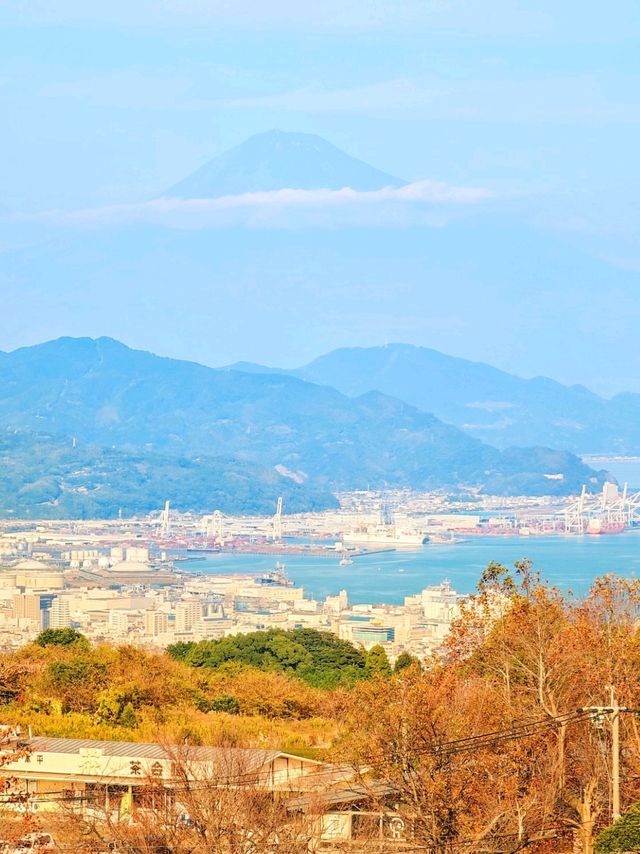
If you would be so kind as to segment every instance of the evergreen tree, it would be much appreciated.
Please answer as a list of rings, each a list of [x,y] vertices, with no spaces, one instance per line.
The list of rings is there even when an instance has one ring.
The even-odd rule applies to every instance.
[[[422,670],[422,666],[418,658],[405,651],[404,651],[397,658],[394,665],[394,673],[398,674],[402,671],[412,666],[415,666]]]
[[[118,722],[121,726],[133,729],[137,726],[137,719],[133,705],[130,702],[125,705],[120,714]]]
[[[606,828],[598,835],[595,845],[595,854],[623,854],[640,850],[640,802],[636,802],[612,825]]]
[[[88,648],[89,644],[85,636],[73,628],[62,628],[58,629],[50,628],[41,632],[37,637],[35,642],[42,647],[53,645],[68,647],[74,645],[82,646]]]
[[[385,650],[380,644],[376,644],[368,652],[366,658],[366,672],[369,678],[377,676],[391,676],[391,667]]]

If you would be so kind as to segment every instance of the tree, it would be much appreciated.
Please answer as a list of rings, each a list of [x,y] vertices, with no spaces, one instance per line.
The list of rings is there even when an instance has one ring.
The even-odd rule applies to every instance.
[[[136,714],[133,706],[131,702],[128,702],[121,711],[118,718],[118,722],[121,726],[129,728],[135,728],[137,724]]]
[[[369,678],[377,676],[391,676],[391,667],[384,647],[379,644],[375,644],[368,652],[366,656],[366,673]]]
[[[349,685],[366,676],[366,657],[362,650],[328,632],[306,629],[287,631],[279,629],[230,636],[217,640],[206,640],[191,644],[175,644],[167,650],[171,657],[198,668],[218,669],[227,663],[236,662],[263,670],[290,673],[317,687],[331,689],[340,684]]]
[[[601,831],[596,840],[595,849],[595,854],[620,854],[624,852],[634,852],[640,849],[640,803],[636,802],[612,825]]]
[[[494,561],[490,561],[482,573],[477,586],[479,594],[497,591],[506,595],[513,595],[516,591],[516,585],[514,581],[512,573],[503,565]]]
[[[0,703],[7,704],[16,701],[23,693],[28,682],[29,675],[32,675],[32,668],[29,668],[19,662],[3,657],[0,661]]]
[[[223,712],[229,714],[238,714],[240,711],[240,706],[236,697],[228,694],[222,694],[212,700],[210,704],[210,711]]]
[[[135,728],[137,724],[135,710],[141,706],[144,694],[139,688],[129,685],[124,686],[112,686],[101,692],[97,699],[97,705],[95,716],[98,721],[113,725],[117,725],[129,728]]]
[[[83,657],[74,657],[67,661],[62,660],[50,662],[44,675],[50,687],[49,695],[58,699],[61,703],[63,712],[74,711],[94,711],[98,703],[98,696],[100,691],[106,688],[108,681],[108,672],[106,666],[102,664]]]
[[[405,671],[401,679],[358,683],[351,696],[352,701],[346,715],[346,731],[338,753],[349,756],[360,781],[380,810],[385,810],[385,796],[378,797],[377,792],[393,791],[398,813],[411,829],[416,846],[437,854],[453,852],[462,840],[490,841],[492,832],[498,835],[513,833],[507,807],[517,795],[527,768],[522,751],[492,750],[492,744],[479,743],[473,750],[448,749],[447,745],[457,743],[464,736],[476,732],[495,731],[507,726],[496,691],[479,680],[462,680],[454,670],[424,673],[412,668]],[[492,851],[488,845],[477,850]]]
[[[416,667],[419,669],[423,669],[420,660],[416,657],[405,651],[404,651],[396,659],[393,669],[395,674],[397,674],[410,667]]]
[[[187,642],[177,642],[166,647],[166,651],[170,657],[177,661],[185,661],[190,651],[195,645],[195,641],[191,641]]]
[[[89,644],[85,636],[73,628],[65,628],[57,629],[49,628],[41,632],[37,637],[35,641],[40,647],[53,646],[60,646],[67,647],[75,645],[88,648]]]
[[[485,588],[468,603],[453,631],[444,655],[423,673],[408,667],[397,680],[357,685],[348,702],[343,749],[357,766],[371,767],[373,775],[397,792],[404,816],[413,823],[417,843],[439,853],[470,839],[482,852],[533,850],[538,854],[559,851],[556,837],[573,838],[576,853],[593,854],[594,837],[609,814],[609,758],[611,734],[607,717],[600,721],[578,709],[609,705],[607,685],[614,685],[619,703],[634,709],[640,705],[640,632],[637,618],[640,611],[640,586],[637,582],[608,576],[597,581],[584,601],[577,602],[545,584],[527,560],[517,564],[513,590],[506,594],[501,567],[492,566],[485,576]],[[640,732],[635,717],[627,714],[621,721],[622,803],[638,800],[640,789]]]

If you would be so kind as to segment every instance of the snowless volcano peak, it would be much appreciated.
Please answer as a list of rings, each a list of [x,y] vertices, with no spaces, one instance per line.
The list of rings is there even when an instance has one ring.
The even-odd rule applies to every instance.
[[[293,133],[273,130],[253,136],[234,148],[211,160],[167,191],[164,196],[186,199],[218,197],[253,192],[270,191],[288,188],[295,189],[326,189],[337,190],[347,187],[359,191],[368,191],[401,186],[407,183],[347,154],[321,137],[313,134]]]

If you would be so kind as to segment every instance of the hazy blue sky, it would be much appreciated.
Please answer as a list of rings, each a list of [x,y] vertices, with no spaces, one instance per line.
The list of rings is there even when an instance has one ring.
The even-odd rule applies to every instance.
[[[326,0],[319,2],[236,0],[9,0],[0,5],[0,107],[3,119],[0,165],[0,286],[4,293],[0,346],[3,350],[62,334],[112,334],[132,344],[217,364],[245,357],[293,365],[340,344],[378,344],[389,338],[408,340],[531,374],[539,371],[615,391],[640,375],[635,343],[638,315],[640,196],[640,5],[637,1],[543,0]],[[438,204],[398,221],[395,209],[364,223],[389,251],[369,271],[365,249],[327,239],[327,222],[294,222],[299,228],[319,230],[320,255],[314,255],[312,234],[295,232],[296,252],[264,275],[267,309],[254,314],[245,292],[258,290],[269,249],[244,223],[232,222],[238,264],[229,256],[214,270],[181,222],[145,223],[115,241],[114,224],[126,207],[91,226],[90,238],[74,212],[134,205],[154,197],[210,158],[252,134],[273,128],[316,133],[381,169],[411,181],[427,179],[455,188],[472,187],[484,193],[486,214],[500,221],[482,237],[488,252],[474,286],[474,267],[461,272],[448,255],[426,274],[418,229],[429,231],[463,219],[467,233],[482,210],[438,213]],[[490,254],[504,244],[504,222],[561,243],[564,251],[594,258],[594,267],[557,298],[555,320],[553,293],[538,302],[530,288],[562,289],[549,268],[525,275],[529,290],[505,297],[506,281],[491,292]],[[161,251],[176,250],[164,269],[181,270],[180,282],[159,274],[150,261],[147,230],[162,228]],[[363,221],[339,214],[334,225],[359,229],[352,243],[361,245]],[[475,329],[477,289],[485,287],[489,306]],[[424,293],[440,287],[461,290],[456,303]],[[606,345],[595,367],[588,359],[588,338]],[[291,224],[285,218],[270,223],[280,247]],[[198,224],[211,233],[211,246],[222,241],[219,221]],[[318,257],[333,271],[331,283],[318,277]],[[137,239],[145,243],[144,258],[135,256]],[[602,296],[610,288],[618,314]],[[326,284],[330,307],[317,297]],[[525,261],[535,265],[535,246]]]

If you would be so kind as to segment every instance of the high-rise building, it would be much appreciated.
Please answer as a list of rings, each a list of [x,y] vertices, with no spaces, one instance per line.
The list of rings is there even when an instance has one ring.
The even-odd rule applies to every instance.
[[[68,601],[57,597],[52,603],[49,612],[49,628],[55,629],[60,628],[66,628],[71,626],[71,619],[70,606]]]
[[[192,631],[195,624],[201,619],[203,612],[202,602],[196,600],[177,603],[175,610],[175,629],[176,633]]]
[[[145,634],[151,636],[156,636],[168,633],[168,616],[165,612],[147,610],[145,613]]]
[[[33,594],[21,593],[13,596],[13,617],[17,619],[29,619],[41,623],[41,598],[39,594]]]
[[[113,609],[109,611],[108,620],[108,628],[112,631],[124,635],[128,633],[131,625],[132,615],[130,611],[122,609]]]
[[[53,602],[58,597],[53,593],[41,593],[40,596],[41,624],[43,629],[49,628],[49,623],[50,609]]]

